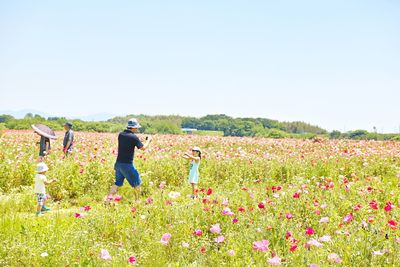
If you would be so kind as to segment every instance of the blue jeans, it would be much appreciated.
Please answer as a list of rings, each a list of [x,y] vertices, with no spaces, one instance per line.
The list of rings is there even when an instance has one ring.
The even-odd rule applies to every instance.
[[[136,187],[141,185],[142,181],[141,182],[140,176],[133,163],[124,163],[116,162],[114,166],[115,172],[115,179],[116,177],[115,185],[119,187],[123,185],[124,181],[124,179],[128,179],[127,180],[132,187]]]

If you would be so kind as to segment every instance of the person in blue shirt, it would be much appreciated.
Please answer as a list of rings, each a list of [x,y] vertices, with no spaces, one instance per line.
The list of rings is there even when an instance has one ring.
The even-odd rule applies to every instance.
[[[192,193],[191,198],[197,198],[197,185],[199,181],[199,169],[201,158],[201,149],[198,147],[193,147],[191,152],[193,152],[191,154],[187,153],[184,154],[183,157],[184,158],[191,161],[190,165],[189,178],[188,177],[189,182],[192,186]]]
[[[117,159],[114,166],[115,172],[115,182],[112,186],[107,197],[106,202],[112,200],[114,195],[117,191],[118,187],[121,187],[126,179],[131,186],[135,189],[135,197],[137,201],[140,195],[140,191],[139,187],[142,182],[140,176],[133,163],[135,148],[139,149],[144,150],[148,147],[152,140],[151,137],[146,137],[146,141],[144,145],[136,135],[141,127],[137,119],[133,118],[128,121],[127,129],[120,133],[119,132],[118,141],[118,154]]]

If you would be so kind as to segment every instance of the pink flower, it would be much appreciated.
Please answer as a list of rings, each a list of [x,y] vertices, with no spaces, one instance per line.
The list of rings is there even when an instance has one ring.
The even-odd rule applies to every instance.
[[[258,208],[263,209],[265,208],[265,204],[262,202],[261,201],[258,205]]]
[[[370,223],[374,222],[374,217],[373,216],[369,216],[368,219],[369,224]]]
[[[291,231],[288,231],[285,236],[286,240],[288,240],[291,236],[292,238],[292,234],[293,235]]]
[[[239,219],[235,218],[232,220],[232,224],[233,222],[234,224],[238,222],[238,220]]]
[[[297,198],[296,199],[300,198],[300,193],[296,192],[293,194],[293,198]]]
[[[308,249],[312,247],[313,246],[320,248],[324,245],[323,244],[314,239],[310,239],[305,245],[306,248]]]
[[[222,206],[226,207],[230,204],[229,203],[228,199],[225,199],[221,204]]]
[[[194,235],[197,236],[202,236],[202,232],[201,229],[195,229],[193,232]]]
[[[101,249],[101,253],[99,257],[100,258],[106,260],[111,260],[112,258],[108,251],[104,249]]]
[[[224,242],[225,238],[224,236],[217,236],[219,237],[215,238],[215,242],[217,243],[221,243]]]
[[[322,223],[328,223],[329,222],[329,218],[327,217],[322,217],[319,222]]]
[[[286,218],[288,219],[292,219],[293,217],[294,216],[290,213],[286,213]]]
[[[293,245],[290,247],[290,251],[293,252],[299,247],[297,245]]]
[[[253,242],[253,250],[258,251],[267,251],[269,250],[268,245],[269,245],[269,241],[267,240],[261,240],[263,241],[259,241]]]
[[[211,195],[213,192],[212,188],[208,188],[208,189],[206,193],[207,195]]]
[[[91,210],[91,206],[85,206],[83,207],[84,211],[90,211]]]
[[[132,214],[133,212],[134,214],[137,210],[137,208],[133,207],[131,209]]]
[[[149,205],[153,203],[153,200],[150,196],[148,199],[147,197],[146,204],[148,204]]]
[[[309,267],[320,267],[316,264],[310,264]]]
[[[166,184],[166,182],[164,181],[162,181],[159,186],[159,189],[163,190],[165,188]]]
[[[223,215],[234,216],[234,213],[229,209],[231,208],[227,208],[227,207],[223,209],[222,213]]]
[[[281,265],[281,260],[278,256],[274,256],[274,257],[269,259],[268,262],[269,264],[274,266]]]
[[[384,208],[385,211],[390,211],[395,207],[391,202],[387,202],[385,207]]]
[[[211,229],[210,227],[210,232],[218,234],[221,232],[220,225],[221,224],[214,224],[216,225],[212,225]]]
[[[79,213],[75,213],[74,216],[76,218],[82,218],[83,216]]]
[[[134,264],[138,262],[137,261],[135,257],[134,256],[130,256],[132,257],[129,257],[128,261],[130,264]]]
[[[234,256],[235,254],[234,250],[230,250],[226,253],[230,256]]]
[[[353,220],[353,216],[352,213],[347,214],[344,218],[343,221],[343,222],[347,224],[351,222]]]
[[[306,235],[311,235],[315,234],[315,230],[312,228],[310,227],[306,229]]]
[[[371,208],[377,210],[378,209],[378,205],[376,200],[374,200],[370,202],[369,205]]]
[[[342,262],[342,261],[338,254],[334,253],[332,253],[328,255],[328,261],[330,261],[332,263],[336,263],[338,264]]]
[[[390,228],[394,230],[397,229],[396,225],[397,227],[397,222],[391,219],[392,220],[389,220],[387,224]]]
[[[169,242],[171,238],[171,234],[170,233],[167,233],[163,234],[163,235],[160,241],[163,245],[167,245]]]
[[[118,202],[122,200],[122,196],[118,195],[117,194],[114,198],[114,201]]]

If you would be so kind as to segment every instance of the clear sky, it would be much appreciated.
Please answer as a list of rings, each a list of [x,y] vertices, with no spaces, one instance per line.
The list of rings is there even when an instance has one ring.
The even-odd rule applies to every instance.
[[[336,129],[343,131],[360,128],[371,130],[374,125],[381,132],[399,132],[400,121],[400,0],[322,0],[237,1],[233,0],[171,1],[98,1],[4,1],[0,1],[0,110],[36,109],[53,115],[78,116],[105,112],[118,115],[135,114],[174,114],[200,116],[210,114],[222,113],[236,117],[264,117],[287,121],[300,120],[321,126],[329,130]]]

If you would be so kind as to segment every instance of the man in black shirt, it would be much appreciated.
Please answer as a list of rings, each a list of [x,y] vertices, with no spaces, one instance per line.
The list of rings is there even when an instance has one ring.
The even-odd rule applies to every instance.
[[[67,122],[64,124],[65,134],[63,142],[63,151],[66,155],[71,153],[73,149],[74,139],[74,134],[71,128],[72,128],[72,124],[71,122]]]
[[[127,129],[120,133],[118,137],[118,154],[116,162],[114,166],[116,179],[114,184],[111,188],[107,200],[108,201],[112,200],[114,195],[119,187],[123,185],[125,178],[132,187],[136,189],[134,194],[137,200],[140,194],[139,189],[141,182],[140,176],[133,163],[135,147],[139,149],[144,150],[148,147],[151,141],[151,138],[147,137],[144,145],[136,135],[139,131],[140,125],[136,119],[133,118],[128,121]]]

